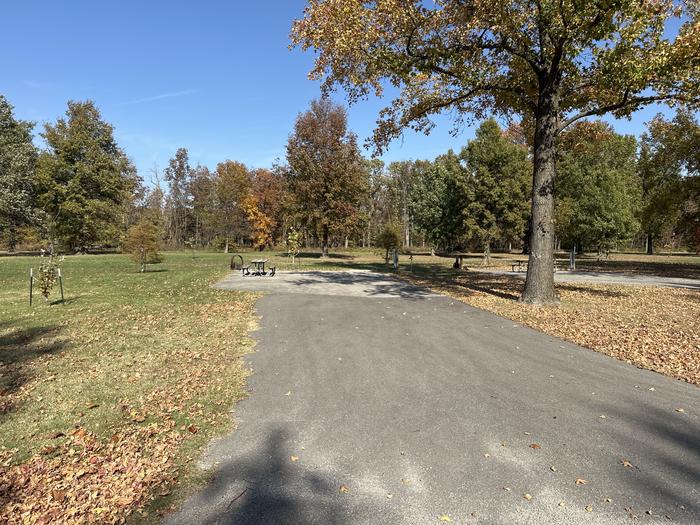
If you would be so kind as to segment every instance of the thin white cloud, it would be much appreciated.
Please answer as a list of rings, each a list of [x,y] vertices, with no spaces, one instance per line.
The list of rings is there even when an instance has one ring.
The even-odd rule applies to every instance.
[[[195,90],[191,89],[181,91],[168,93],[164,93],[152,96],[136,99],[125,103],[124,105],[131,105],[151,102],[166,99],[174,98],[191,95],[191,94],[195,93]]]

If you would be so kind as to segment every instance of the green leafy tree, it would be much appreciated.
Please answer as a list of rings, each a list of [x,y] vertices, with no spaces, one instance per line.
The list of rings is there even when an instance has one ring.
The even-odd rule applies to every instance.
[[[158,226],[147,221],[142,221],[128,229],[123,245],[125,250],[138,265],[140,272],[145,272],[147,264],[156,264],[162,262],[162,257],[158,252],[159,248],[161,231]]]
[[[217,234],[225,240],[224,252],[228,253],[229,243],[249,237],[250,229],[247,213],[244,204],[251,191],[251,173],[243,163],[227,160],[218,164],[214,176],[216,197],[215,218]]]
[[[54,260],[54,256],[51,252],[50,254],[41,256],[41,263],[38,272],[38,283],[39,289],[44,300],[48,302],[50,296],[56,283],[59,278],[59,264]]]
[[[700,229],[700,214],[698,213],[700,169],[700,125],[692,113],[680,110],[673,119],[669,121],[658,115],[649,123],[647,131],[641,138],[638,172],[642,188],[642,197],[643,203],[641,213],[642,227],[647,239],[647,253],[652,254],[654,250],[654,240],[661,237],[671,238],[676,234],[686,242],[690,248],[697,246],[698,227]]]
[[[375,234],[381,223],[382,219],[382,207],[385,190],[384,162],[379,159],[364,159],[364,165],[368,175],[368,182],[365,195],[360,204],[360,212],[361,218],[364,228],[362,234],[362,247],[370,247]]]
[[[615,133],[607,123],[599,122],[579,122],[562,135],[558,165],[559,175],[555,192],[557,199],[557,233],[565,243],[580,250],[593,248],[600,252],[609,250],[632,237],[639,229],[637,216],[641,193],[636,172],[636,139],[631,136],[623,136]]]
[[[184,246],[186,241],[190,240],[192,232],[190,227],[192,214],[192,197],[191,188],[194,172],[189,163],[189,157],[187,149],[179,147],[174,158],[170,159],[168,166],[164,171],[164,179],[168,184],[167,207],[167,223],[168,237],[170,245],[178,247]]]
[[[15,119],[12,107],[4,96],[0,95],[0,189],[0,230],[4,232],[5,239],[10,250],[14,250],[17,243],[20,228],[30,224],[38,218],[34,205],[34,185],[33,181],[37,155],[36,149],[32,142],[32,123]]]
[[[413,184],[413,190],[410,196],[410,208],[415,226],[431,245],[431,251],[440,248],[450,251],[457,247],[464,239],[464,232],[462,215],[466,199],[464,192],[465,187],[463,183],[464,171],[459,158],[452,150],[442,155],[420,172]]]
[[[43,136],[48,148],[39,155],[37,167],[37,202],[47,214],[52,235],[72,250],[85,248],[98,242],[115,243],[123,231],[128,206],[138,185],[138,179],[133,165],[114,140],[112,125],[102,120],[99,110],[92,101],[76,102],[70,101],[65,118],[61,118],[54,124],[46,124]]]
[[[317,51],[311,78],[322,79],[325,91],[341,86],[352,103],[371,94],[382,96],[387,85],[398,88],[398,95],[382,113],[372,141],[380,152],[407,127],[428,133],[434,125],[431,115],[451,110],[459,127],[466,116],[482,118],[490,113],[520,116],[532,139],[533,157],[532,222],[528,271],[522,300],[534,303],[555,302],[553,271],[554,261],[553,192],[555,180],[558,136],[570,125],[585,118],[609,113],[623,118],[646,104],[663,101],[696,104],[700,101],[700,71],[697,51],[700,47],[700,10],[695,2],[675,2],[671,0],[613,0],[602,2],[584,2],[577,0],[487,0],[483,1],[441,0],[429,4],[421,0],[309,0],[303,18],[293,23],[292,44]],[[668,26],[676,21],[677,32]]]
[[[287,149],[287,158],[289,166],[289,186],[298,219],[320,237],[323,257],[327,257],[331,235],[347,235],[358,223],[362,197],[366,193],[368,173],[363,164],[363,160],[357,145],[355,135],[348,131],[346,110],[324,98],[312,101],[310,109],[297,117],[293,133],[289,138]]]
[[[294,264],[296,258],[300,252],[301,242],[301,238],[298,231],[297,232],[294,228],[290,228],[287,234],[287,238],[286,242],[288,255],[291,259],[291,263]]]
[[[397,250],[401,247],[402,239],[401,230],[399,226],[395,224],[386,224],[376,239],[376,245],[384,249],[385,251],[385,263],[389,265],[389,259],[390,251]]]
[[[516,242],[522,239],[529,215],[529,200],[532,168],[526,148],[514,143],[505,136],[495,120],[487,120],[477,129],[476,136],[463,150],[461,156],[465,163],[467,173],[464,180],[466,199],[466,206],[463,212],[464,222],[467,236],[476,239],[483,248],[486,262],[490,261],[491,248],[494,242],[499,241],[506,243]]]

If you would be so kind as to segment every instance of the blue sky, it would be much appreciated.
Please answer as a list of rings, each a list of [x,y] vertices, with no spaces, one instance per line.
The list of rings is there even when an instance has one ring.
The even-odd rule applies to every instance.
[[[231,1],[129,1],[110,2],[78,0],[69,1],[7,0],[3,1],[3,30],[0,34],[0,90],[15,107],[16,116],[37,122],[37,131],[65,112],[67,100],[93,99],[106,119],[114,125],[116,138],[147,181],[154,163],[163,169],[178,147],[189,148],[191,161],[212,167],[224,159],[238,160],[254,167],[269,167],[277,157],[284,158],[285,144],[297,114],[319,93],[319,84],[306,79],[314,55],[288,50],[288,34],[293,19],[302,15],[304,0]],[[449,117],[444,117],[429,137],[408,132],[393,144],[383,159],[432,158],[450,148],[459,149],[474,133],[469,127],[453,138]],[[371,134],[382,100],[368,100],[350,108],[349,126],[362,140]],[[640,134],[646,121],[662,108],[647,108],[631,120],[614,123],[621,133]]]

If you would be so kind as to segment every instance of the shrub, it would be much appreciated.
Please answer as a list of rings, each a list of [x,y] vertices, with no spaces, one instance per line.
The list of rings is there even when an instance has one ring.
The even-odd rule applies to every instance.
[[[401,234],[397,225],[391,224],[386,224],[376,240],[376,245],[384,249],[385,251],[385,263],[389,264],[389,254],[391,250],[398,250],[401,245]]]
[[[144,273],[146,264],[156,264],[162,262],[162,256],[158,253],[159,243],[159,230],[157,226],[149,222],[143,221],[129,228],[124,241],[123,248],[139,266],[139,271]]]

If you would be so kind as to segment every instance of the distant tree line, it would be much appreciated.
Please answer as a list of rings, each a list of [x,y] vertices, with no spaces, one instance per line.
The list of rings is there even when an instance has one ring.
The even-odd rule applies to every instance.
[[[125,246],[149,232],[166,248],[205,247],[227,251],[238,245],[262,250],[285,244],[291,231],[302,247],[317,247],[325,254],[333,247],[381,247],[389,236],[393,244],[445,252],[479,250],[488,257],[492,250],[528,250],[533,165],[530,133],[514,123],[503,129],[495,120],[485,120],[460,152],[449,151],[433,160],[414,160],[389,163],[363,157],[355,135],[348,130],[345,108],[324,99],[316,100],[298,117],[287,144],[286,162],[279,162],[271,169],[254,169],[232,160],[221,161],[213,170],[201,165],[192,166],[186,148],[178,149],[162,173],[155,168],[147,185],[115,141],[112,126],[103,120],[94,102],[69,102],[65,116],[44,126],[42,149],[33,144],[33,124],[15,118],[10,103],[0,95],[0,241],[6,249],[33,248],[52,243],[66,251]],[[700,249],[700,126],[694,114],[680,110],[671,121],[657,115],[639,140],[618,134],[603,121],[579,121],[561,135],[558,150],[554,217],[557,248],[584,251],[602,251],[634,245],[648,249]]]

